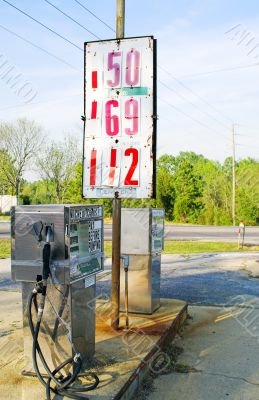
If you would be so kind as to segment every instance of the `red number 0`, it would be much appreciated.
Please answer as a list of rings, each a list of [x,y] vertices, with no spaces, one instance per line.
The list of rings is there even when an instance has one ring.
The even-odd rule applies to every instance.
[[[126,78],[125,80],[127,85],[135,86],[139,83],[140,65],[140,52],[136,50],[131,50],[131,51],[127,53],[126,60]],[[132,68],[133,60],[134,58],[134,67]],[[133,69],[133,78],[132,75],[132,71]]]
[[[127,148],[125,151],[125,156],[129,156],[132,155],[132,162],[128,172],[125,178],[124,183],[125,186],[136,186],[140,183],[139,182],[138,180],[133,180],[132,177],[137,167],[138,163],[139,153],[138,155],[138,150],[134,148]]]

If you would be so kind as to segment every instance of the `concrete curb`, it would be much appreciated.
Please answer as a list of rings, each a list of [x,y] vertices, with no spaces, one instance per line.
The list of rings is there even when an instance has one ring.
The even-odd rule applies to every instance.
[[[188,313],[188,304],[186,304],[181,310],[173,321],[171,325],[164,333],[156,344],[149,352],[134,371],[127,381],[115,396],[113,400],[132,400],[136,392],[140,387],[145,377],[148,375],[150,363],[158,350],[164,351],[169,344],[170,344],[185,321],[187,317]]]

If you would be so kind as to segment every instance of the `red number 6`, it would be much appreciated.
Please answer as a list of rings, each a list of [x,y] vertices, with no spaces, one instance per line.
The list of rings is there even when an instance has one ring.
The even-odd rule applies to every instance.
[[[118,134],[119,130],[119,119],[117,115],[111,115],[111,107],[117,107],[119,106],[119,102],[116,100],[110,100],[106,102],[105,107],[105,119],[106,125],[105,123],[106,128],[106,132],[108,136],[115,136]],[[113,123],[113,130],[112,127],[112,121]]]

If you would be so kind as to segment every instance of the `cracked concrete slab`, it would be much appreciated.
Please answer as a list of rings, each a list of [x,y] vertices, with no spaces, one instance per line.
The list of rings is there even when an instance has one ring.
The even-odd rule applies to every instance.
[[[248,260],[245,265],[245,268],[248,272],[253,278],[259,278],[259,255],[258,258],[255,260]]]
[[[188,399],[207,400],[220,400],[224,399],[235,400],[258,400],[259,394],[259,310],[247,303],[247,307],[240,308],[236,307],[231,308],[217,307],[203,307],[197,306],[189,307],[189,312],[193,319],[189,324],[184,332],[182,337],[177,340],[176,344],[184,349],[178,360],[179,364],[191,367],[191,372],[182,374],[174,372],[167,375],[163,375],[154,380],[154,391],[149,395],[148,400],[184,400]]]

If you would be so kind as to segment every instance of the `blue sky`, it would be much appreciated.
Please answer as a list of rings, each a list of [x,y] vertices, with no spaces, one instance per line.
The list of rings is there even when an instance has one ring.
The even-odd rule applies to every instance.
[[[158,41],[158,115],[158,154],[168,153],[176,154],[180,151],[192,150],[213,159],[224,160],[231,152],[230,140],[232,123],[236,123],[237,159],[249,156],[259,159],[259,95],[258,91],[259,63],[259,47],[248,55],[252,48],[238,43],[237,37],[231,39],[231,35],[224,33],[240,23],[241,31],[246,30],[255,45],[259,42],[259,5],[257,1],[224,0],[170,1],[126,0],[126,36],[154,35]],[[82,124],[79,118],[83,111],[83,52],[55,36],[0,0],[0,24],[42,47],[71,64],[74,69],[56,60],[27,44],[0,28],[0,54],[37,90],[37,95],[31,104],[25,104],[0,78],[0,120],[11,120],[25,116],[40,123],[50,137],[59,140],[67,133],[73,133],[82,141]],[[9,0],[15,5],[66,37],[78,46],[83,48],[83,42],[95,39],[92,35],[62,15],[43,0],[32,1],[26,0]],[[73,0],[49,0],[102,39],[114,38],[114,33],[88,13]],[[79,1],[111,26],[115,28],[116,0]]]

